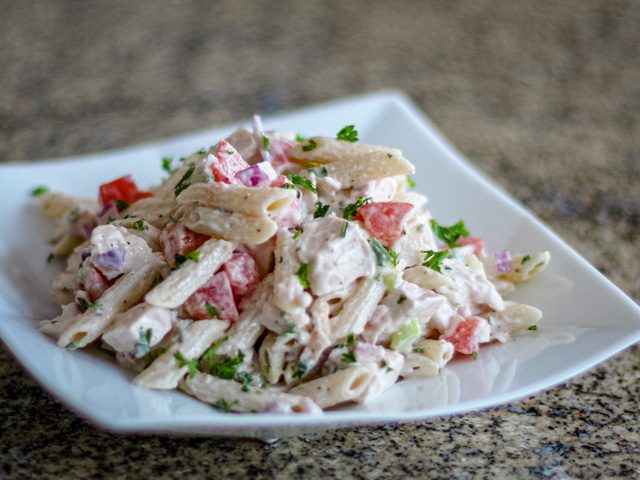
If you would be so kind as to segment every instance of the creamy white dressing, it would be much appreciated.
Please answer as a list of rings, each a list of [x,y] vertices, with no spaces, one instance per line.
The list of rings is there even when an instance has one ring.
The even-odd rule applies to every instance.
[[[350,222],[343,238],[341,233],[345,220],[330,216],[312,220],[305,224],[303,233],[296,240],[296,252],[301,262],[309,264],[310,270],[308,277],[313,295],[325,295],[337,290],[341,290],[359,278],[372,276],[375,272],[375,256],[368,243],[364,231],[354,222]]]
[[[137,345],[145,345],[150,348],[160,342],[171,329],[176,317],[175,311],[144,303],[136,306],[117,316],[112,324],[103,335],[102,339],[115,350],[119,352],[134,352]],[[147,330],[152,333],[147,337]]]

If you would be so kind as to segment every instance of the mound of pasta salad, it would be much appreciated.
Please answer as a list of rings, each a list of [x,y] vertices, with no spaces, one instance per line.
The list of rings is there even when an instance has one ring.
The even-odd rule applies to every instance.
[[[40,330],[55,339],[59,346],[73,351],[93,344],[111,352],[118,363],[136,373],[134,383],[152,389],[179,389],[221,410],[237,412],[314,413],[350,402],[367,402],[402,379],[435,376],[454,356],[475,357],[481,344],[508,341],[514,332],[535,328],[542,315],[537,308],[503,299],[504,294],[541,272],[549,262],[549,252],[487,254],[482,239],[471,234],[463,221],[444,226],[425,209],[428,198],[412,190],[414,167],[398,149],[361,143],[354,125],[345,126],[335,137],[301,137],[263,130],[260,118],[255,115],[251,131],[241,127],[213,146],[179,159],[162,158],[162,166],[167,175],[161,184],[143,192],[129,175],[101,184],[97,201],[36,189],[43,211],[60,225],[53,241],[52,257],[67,257],[67,268],[53,280],[53,296],[63,309],[59,317],[41,322]]]

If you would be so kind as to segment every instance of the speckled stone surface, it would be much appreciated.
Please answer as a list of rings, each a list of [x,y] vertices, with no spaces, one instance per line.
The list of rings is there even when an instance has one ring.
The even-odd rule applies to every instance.
[[[117,147],[243,118],[255,111],[266,113],[383,87],[405,90],[464,153],[514,196],[520,199],[632,298],[640,300],[640,1],[578,1],[318,2],[38,2],[0,1],[0,161],[27,161]],[[271,445],[240,440],[121,436],[101,432],[66,410],[33,382],[3,348],[0,352],[0,478],[159,478],[163,477],[254,478],[406,478],[410,477],[461,478],[527,477],[580,478],[640,476],[640,351],[635,346],[571,382],[516,403],[487,411],[406,425],[367,427],[293,437]]]

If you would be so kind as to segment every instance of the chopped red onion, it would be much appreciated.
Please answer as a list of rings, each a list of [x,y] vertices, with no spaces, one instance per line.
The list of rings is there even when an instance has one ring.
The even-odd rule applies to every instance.
[[[87,259],[91,254],[91,253],[90,249],[85,249],[81,254],[81,260],[83,261]]]
[[[243,184],[243,185],[251,187],[257,187],[268,186],[277,176],[276,172],[268,162],[260,162],[236,173],[235,178]]]
[[[504,273],[510,272],[512,268],[511,257],[510,253],[507,251],[503,251],[495,254],[497,268],[497,272]]]
[[[119,215],[116,203],[115,201],[111,201],[106,204],[97,214],[97,220],[99,225],[104,225],[106,224],[111,220],[119,219]]]
[[[94,256],[93,262],[96,267],[110,270],[120,272],[124,270],[125,258],[125,254],[126,252],[124,247],[119,247],[103,253],[99,253]]]

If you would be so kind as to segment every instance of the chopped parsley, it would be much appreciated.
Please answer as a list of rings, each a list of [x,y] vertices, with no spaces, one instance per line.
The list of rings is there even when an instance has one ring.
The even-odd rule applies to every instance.
[[[337,133],[336,138],[340,140],[351,142],[358,142],[358,132],[355,130],[354,125],[348,125],[344,127]]]
[[[522,260],[521,263],[522,264],[523,264],[530,260],[530,255],[525,255]]]
[[[537,325],[532,325],[530,326],[529,326],[527,330],[532,331],[537,331],[538,329]]]
[[[240,351],[236,357],[227,357],[219,362],[212,359],[208,361],[210,369],[210,373],[213,375],[223,379],[233,379],[244,359],[244,353]]]
[[[328,211],[330,206],[327,204],[321,204],[323,203],[319,201],[317,202],[316,203],[316,209],[314,213],[314,218],[320,218],[325,216],[326,215]]]
[[[219,313],[215,306],[208,302],[205,302],[205,308],[207,312],[212,319],[219,318]]]
[[[193,251],[185,254],[176,253],[175,256],[175,263],[179,266],[186,262],[186,260],[191,260],[195,262],[198,262],[200,257],[200,253],[197,249]]]
[[[364,197],[360,196],[354,203],[346,205],[343,210],[343,218],[349,220],[353,220],[362,206],[372,201],[370,197]]]
[[[140,219],[133,223],[133,227],[135,230],[144,231],[145,229],[145,223],[143,219]]]
[[[298,186],[306,189],[314,193],[318,193],[317,192],[316,186],[307,178],[297,174],[289,173],[291,174],[287,174],[287,177],[291,183]]]
[[[242,371],[237,374],[235,379],[242,384],[241,390],[244,392],[249,392],[249,387],[252,383],[253,381],[253,377],[250,372]]]
[[[457,240],[461,237],[470,235],[467,229],[463,220],[461,220],[455,224],[449,227],[440,226],[435,220],[431,219],[431,226],[433,231],[436,236],[450,247],[455,247]]]
[[[129,208],[129,204],[123,200],[121,199],[116,199],[115,201],[118,211],[121,212]]]
[[[306,152],[309,151],[311,151],[317,148],[317,144],[315,140],[313,139],[308,139],[308,140],[307,144],[302,146],[302,150]]]
[[[69,342],[65,347],[65,349],[70,350],[75,350],[77,347],[75,343],[73,342]]]
[[[348,227],[349,223],[350,222],[346,221],[341,225],[340,237],[343,238],[347,235],[346,234]]]
[[[31,191],[31,195],[35,197],[36,197],[48,192],[49,190],[49,188],[45,186],[37,186]]]
[[[309,289],[310,287],[310,283],[308,279],[309,268],[309,264],[307,263],[301,263],[300,267],[296,274],[297,274],[299,280],[304,289]]]
[[[431,269],[437,272],[441,273],[441,265],[442,261],[446,258],[448,254],[448,250],[438,251],[428,250],[421,253],[425,253],[425,259],[422,265]]]
[[[220,348],[220,346],[228,340],[228,336],[226,336],[214,343],[212,346],[207,349],[203,355],[203,360],[210,364],[214,362],[213,357],[214,353]]]
[[[102,312],[102,306],[99,302],[94,303],[90,303],[85,299],[81,297],[80,297],[76,299],[76,304],[78,308],[81,312],[84,312],[89,308],[93,309],[96,313],[99,316]]]
[[[171,157],[162,157],[162,170],[163,170],[170,174],[172,173],[172,167],[171,169],[173,158]]]
[[[151,348],[150,344],[152,335],[152,329],[150,328],[146,330],[140,330],[139,335],[139,342],[135,344],[135,358],[138,359],[143,357],[149,353]]]
[[[370,245],[376,256],[378,266],[385,266],[389,262],[391,262],[391,257],[389,253],[386,249],[378,240],[374,239],[369,240]]]
[[[263,147],[265,151],[270,153],[271,152],[270,141],[268,137],[266,135],[262,134],[261,137],[262,137]]]
[[[296,239],[301,235],[302,231],[301,229],[296,229],[292,236],[293,239]]]
[[[47,257],[47,263],[51,263],[54,259],[54,255],[51,251]]]
[[[351,364],[356,362],[356,358],[354,353],[353,351],[349,351],[345,353],[344,353],[341,358],[342,363],[347,364]]]
[[[295,324],[291,324],[278,336],[281,337],[285,337],[289,335],[292,335],[298,332],[298,326]]]
[[[196,153],[202,155],[206,153],[206,148],[204,147],[200,148]]]
[[[405,303],[403,302],[407,300],[407,297],[403,294],[398,295],[397,304],[400,304]]]
[[[472,351],[472,355],[471,353],[473,359],[476,360],[477,360],[478,356],[478,354],[475,350],[473,353]]]
[[[213,404],[213,407],[219,410],[221,410],[225,412],[230,412],[232,407],[230,403],[223,399],[220,399]]]
[[[193,174],[195,170],[195,166],[191,165],[185,173],[179,182],[175,185],[174,192],[176,197],[180,195],[183,191],[191,185],[191,183],[187,181]],[[202,153],[204,153],[204,149],[202,149]]]
[[[181,368],[186,366],[188,369],[188,374],[190,378],[194,377],[198,371],[198,359],[187,360],[180,351],[174,353],[174,358],[178,361],[178,366]]]
[[[322,178],[324,178],[328,176],[328,171],[327,167],[321,167],[323,168],[319,170],[321,171],[317,171],[313,169],[309,169],[309,171],[314,173],[317,177]]]
[[[296,134],[295,137],[295,141],[298,142],[302,142],[306,140],[307,139],[303,136],[299,134]]]
[[[414,180],[408,175],[406,176],[406,180],[410,188],[412,188],[416,186],[416,184]]]
[[[293,378],[301,378],[305,375],[309,368],[307,362],[303,361],[303,360],[298,362],[293,366],[293,373],[292,371]]]
[[[397,266],[399,262],[398,253],[393,249],[389,249],[388,252],[393,266]]]
[[[347,337],[346,344],[347,347],[351,347],[351,346],[355,345],[355,344],[357,340],[356,335],[353,333],[349,333]]]

